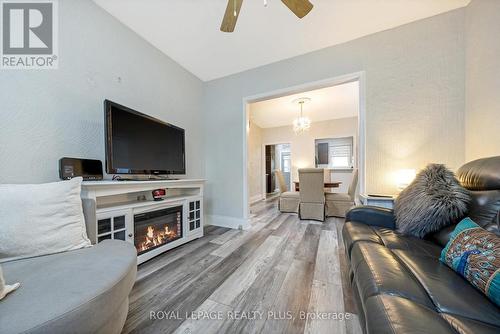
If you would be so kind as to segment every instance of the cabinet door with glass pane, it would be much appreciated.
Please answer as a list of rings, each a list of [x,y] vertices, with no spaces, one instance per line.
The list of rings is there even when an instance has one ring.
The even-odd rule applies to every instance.
[[[188,212],[187,219],[188,229],[188,233],[191,234],[199,233],[203,228],[203,206],[202,197],[196,197],[188,201]]]
[[[97,239],[96,241],[97,243],[107,239],[127,240],[127,226],[130,225],[132,219],[130,210],[118,210],[114,211],[102,212],[97,214]]]

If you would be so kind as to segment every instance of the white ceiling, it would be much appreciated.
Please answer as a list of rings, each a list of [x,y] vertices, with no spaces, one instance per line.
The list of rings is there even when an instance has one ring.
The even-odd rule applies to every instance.
[[[266,128],[282,126],[290,126],[295,118],[297,118],[300,110],[298,105],[292,101],[301,97],[308,97],[312,100],[304,104],[304,116],[308,117],[314,122],[357,116],[359,108],[359,85],[357,81],[336,86],[324,88],[306,92],[277,98],[250,104],[250,120],[261,128]]]
[[[310,0],[314,5],[313,10],[301,21],[279,0],[268,0],[268,7],[263,7],[263,0],[244,0],[234,33],[225,33],[218,31],[228,0],[93,0],[99,5],[196,76],[205,81],[225,76],[341,43],[417,20],[465,6],[471,0]]]

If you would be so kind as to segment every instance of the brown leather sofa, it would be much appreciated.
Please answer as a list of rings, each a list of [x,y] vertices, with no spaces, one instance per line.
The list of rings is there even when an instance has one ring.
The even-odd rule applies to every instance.
[[[500,309],[484,295],[451,269],[439,261],[440,252],[444,247],[455,225],[450,226],[424,239],[403,236],[395,232],[395,220],[392,210],[366,206],[353,208],[348,212],[342,234],[349,264],[351,284],[359,311],[361,324],[365,333],[500,333]],[[463,186],[471,191],[473,202],[469,209],[469,216],[482,227],[499,234],[500,189],[500,156],[473,161],[461,167],[457,175]]]

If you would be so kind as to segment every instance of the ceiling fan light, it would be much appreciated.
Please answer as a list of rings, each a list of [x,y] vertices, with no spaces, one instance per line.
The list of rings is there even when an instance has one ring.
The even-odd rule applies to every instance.
[[[236,23],[241,7],[243,0],[226,0],[228,1],[221,26],[220,30],[224,32],[233,32],[235,27]],[[308,14],[312,10],[313,6],[308,0],[281,0],[297,17],[301,18]],[[266,8],[268,4],[268,0],[264,0],[264,5]]]

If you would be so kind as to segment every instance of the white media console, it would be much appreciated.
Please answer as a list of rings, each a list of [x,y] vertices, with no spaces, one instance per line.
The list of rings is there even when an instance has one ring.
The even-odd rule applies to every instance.
[[[168,250],[195,239],[203,236],[203,197],[204,179],[182,179],[178,180],[130,181],[87,181],[82,184],[82,201],[88,236],[93,244],[97,243],[106,239],[118,239],[128,241],[135,245],[138,252],[138,264],[148,260]],[[160,201],[153,201],[152,191],[156,189],[166,189],[166,196]]]

